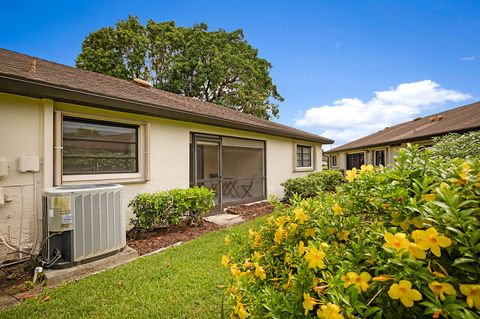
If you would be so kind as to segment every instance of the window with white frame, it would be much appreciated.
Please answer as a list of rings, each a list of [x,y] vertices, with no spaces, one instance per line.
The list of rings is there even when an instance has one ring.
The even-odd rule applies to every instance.
[[[63,147],[62,158],[62,169],[63,175],[107,174],[120,173],[139,173],[139,125],[128,124],[105,121],[65,116],[62,122],[62,142]]]
[[[296,146],[296,164],[297,168],[308,168],[313,167],[313,157],[312,146],[304,145],[300,145],[300,144]]]

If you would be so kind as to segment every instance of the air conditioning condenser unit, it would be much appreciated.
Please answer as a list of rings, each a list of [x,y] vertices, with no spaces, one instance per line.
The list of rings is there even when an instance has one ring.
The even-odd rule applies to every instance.
[[[41,249],[42,258],[47,265],[68,266],[82,263],[118,252],[124,249],[126,245],[126,234],[125,207],[123,207],[123,186],[114,184],[98,185],[62,186],[43,190],[43,241]]]

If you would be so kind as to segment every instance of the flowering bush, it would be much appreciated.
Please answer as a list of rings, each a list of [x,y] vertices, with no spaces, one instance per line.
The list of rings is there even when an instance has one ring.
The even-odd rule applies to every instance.
[[[331,193],[319,194],[317,198],[301,199],[295,196],[289,205],[277,204],[275,212],[261,228],[249,230],[248,235],[232,234],[226,240],[231,252],[222,258],[222,264],[230,269],[231,275],[226,293],[231,317],[236,318],[383,318],[480,318],[480,162],[456,160],[443,161],[413,147],[399,152],[396,166],[373,171],[373,167],[364,166],[359,170],[346,172],[350,182],[339,188],[336,194]]]

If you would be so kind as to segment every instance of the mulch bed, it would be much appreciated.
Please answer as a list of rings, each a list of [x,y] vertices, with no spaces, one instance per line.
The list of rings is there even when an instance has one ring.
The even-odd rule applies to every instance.
[[[127,245],[137,250],[140,255],[143,255],[152,252],[161,248],[167,247],[179,242],[183,242],[191,240],[211,231],[219,229],[219,226],[211,222],[203,221],[201,225],[190,226],[181,224],[179,225],[166,228],[160,228],[152,231],[141,233],[135,236],[135,238],[127,238]]]
[[[162,248],[167,247],[179,242],[185,242],[196,238],[208,232],[220,229],[221,227],[211,222],[203,221],[202,224],[194,226],[182,225],[182,224],[166,228],[160,228],[152,231],[141,233],[133,237],[127,236],[127,245],[137,250],[140,255],[144,255]],[[246,220],[250,220],[271,213],[273,210],[273,206],[267,202],[260,202],[248,205],[241,205],[227,208],[228,213],[241,215]]]
[[[22,292],[28,292],[32,287],[24,283],[32,279],[33,269],[32,264],[28,261],[18,264],[1,268],[0,269],[0,293],[3,293],[12,296]],[[17,296],[13,298],[20,299],[27,299],[23,296]]]
[[[237,206],[229,207],[226,210],[227,213],[241,215],[245,220],[249,220],[266,215],[270,213],[274,210],[274,206],[268,202],[264,201],[265,202],[260,202],[252,204],[241,205]]]

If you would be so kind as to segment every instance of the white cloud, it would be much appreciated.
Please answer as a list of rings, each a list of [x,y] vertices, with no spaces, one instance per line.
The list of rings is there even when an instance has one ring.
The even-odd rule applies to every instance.
[[[464,57],[461,57],[460,60],[465,61],[473,61],[477,59],[477,57],[475,56],[468,56]]]
[[[320,135],[334,139],[337,146],[393,125],[410,120],[417,116],[424,110],[441,105],[446,102],[458,102],[471,98],[470,95],[453,90],[447,90],[431,80],[424,80],[419,82],[403,83],[386,91],[377,91],[371,100],[365,102],[357,98],[343,98],[333,102],[333,104],[308,109],[301,118],[295,121],[295,125],[301,127],[317,127],[324,131]]]

